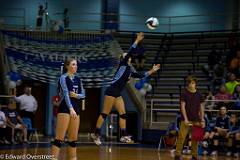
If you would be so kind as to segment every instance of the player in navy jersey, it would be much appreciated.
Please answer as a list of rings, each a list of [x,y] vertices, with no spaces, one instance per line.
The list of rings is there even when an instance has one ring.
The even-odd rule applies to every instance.
[[[233,112],[233,113],[230,114],[230,128],[226,136],[226,137],[228,140],[228,149],[227,156],[231,156],[233,152],[234,157],[237,158],[238,158],[238,154],[240,145],[239,141],[240,139],[239,135],[240,131],[239,120],[238,122],[237,114]]]
[[[102,112],[98,118],[95,130],[95,133],[91,133],[91,137],[97,145],[101,145],[100,136],[100,129],[104,121],[105,120],[112,109],[113,104],[114,105],[119,114],[120,119],[119,121],[119,125],[121,129],[121,136],[120,141],[126,143],[131,143],[132,141],[130,136],[127,136],[126,129],[126,113],[123,99],[121,95],[121,93],[124,88],[126,84],[130,79],[131,77],[136,78],[143,78],[148,76],[155,72],[160,68],[160,64],[154,65],[153,68],[144,74],[140,74],[135,71],[131,64],[131,55],[133,50],[137,45],[144,38],[144,34],[141,32],[137,34],[137,37],[135,41],[127,53],[123,53],[120,58],[120,63],[116,72],[113,80],[110,86],[106,89],[105,94],[103,108]]]
[[[227,132],[229,131],[230,127],[230,123],[229,116],[227,114],[227,109],[225,105],[221,106],[219,111],[219,115],[216,120],[216,123],[214,128],[210,134],[209,138],[213,141],[212,144],[212,148],[211,146],[212,151],[211,156],[216,156],[218,152],[217,152],[219,149],[218,144],[219,146],[219,139],[223,139],[226,138]]]
[[[61,98],[57,116],[56,133],[55,140],[53,141],[52,150],[52,155],[53,155],[55,159],[57,159],[59,154],[60,148],[65,136],[66,132],[67,130],[68,132],[68,146],[69,158],[72,160],[77,160],[76,151],[76,142],[77,140],[80,121],[79,112],[80,114],[80,106],[81,102],[85,97],[85,92],[80,78],[75,75],[75,74],[77,70],[77,61],[74,59],[69,59],[64,62],[64,72],[61,76],[59,80],[58,85],[59,94]]]

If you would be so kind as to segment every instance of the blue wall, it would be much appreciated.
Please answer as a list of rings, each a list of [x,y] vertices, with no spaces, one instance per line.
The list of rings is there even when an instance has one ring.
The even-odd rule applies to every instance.
[[[165,1],[147,0],[149,1],[143,0],[120,0],[120,22],[125,22],[120,24],[120,30],[135,30],[137,29],[143,31],[148,31],[144,23],[148,17],[152,17],[153,16],[159,18],[160,25],[158,29],[153,31],[160,32],[169,32],[169,26],[163,24],[168,24],[170,20],[166,17],[173,16],[198,15],[213,13],[217,12],[218,13],[228,12],[232,10],[232,0],[227,1],[223,0],[213,0],[209,1],[205,0],[171,0]],[[223,23],[221,24],[213,25],[214,29],[225,29],[229,27],[231,19],[229,15],[225,17],[221,15],[222,16],[216,16],[212,17],[206,16],[198,17],[184,17],[172,18],[171,21],[173,23],[192,23],[207,22],[211,20],[220,21]],[[171,26],[171,31],[183,31],[204,30],[210,30],[210,25],[197,24],[199,25],[179,25]],[[137,27],[131,24],[127,24],[127,22],[136,23]],[[139,17],[133,16],[128,15],[139,15]]]
[[[69,10],[70,22],[70,28],[74,29],[87,30],[99,30],[101,26],[100,27],[100,22],[101,18],[100,14],[96,15],[97,14],[81,14],[82,12],[87,13],[85,12],[100,13],[101,11],[101,1],[99,0],[90,0],[92,1],[84,0],[48,0],[48,9],[49,17],[54,20],[61,20],[62,16],[59,14],[54,14],[56,13],[63,12],[64,8],[68,8]],[[38,10],[38,6],[41,5],[45,6],[45,0],[7,0],[9,1],[4,1],[4,3],[1,2],[1,6],[0,15],[5,15],[22,16],[24,15],[22,10],[21,9],[11,10],[5,8],[24,8],[26,13],[26,24],[30,27],[34,29],[35,27],[36,21],[36,17]],[[16,18],[6,18],[5,16],[5,21],[11,22],[12,23],[18,21],[18,23],[16,24],[24,23],[20,20]],[[92,21],[90,22],[80,22],[80,20],[83,21]]]
[[[231,12],[233,7],[233,0],[193,0],[171,0],[165,1],[161,0],[119,0],[120,23],[119,30],[142,31],[148,31],[144,23],[148,17],[154,16],[159,18],[160,26],[154,31],[157,32],[182,31],[198,31],[214,29],[231,29],[231,15],[225,16],[221,15],[213,16],[179,17],[171,19],[171,23],[199,23],[213,21],[222,23],[213,25],[201,24],[190,25],[190,24],[169,26],[169,16],[179,16],[194,15],[214,13],[220,13]],[[100,13],[102,9],[102,0],[93,0],[89,1],[85,0],[67,0],[69,1],[61,0],[48,0],[48,11],[51,19],[58,20],[62,19],[61,15],[54,15],[54,13],[63,12],[64,8],[69,8],[70,22],[70,28],[82,30],[99,30],[101,27],[101,17]],[[38,5],[45,4],[45,0],[8,0],[1,4],[0,16],[3,12],[7,15],[23,15],[23,10],[8,11],[2,9],[4,8],[25,8],[26,14],[26,24],[32,28],[35,28],[37,9],[38,11]],[[12,18],[12,23],[20,23],[21,19],[17,18]]]

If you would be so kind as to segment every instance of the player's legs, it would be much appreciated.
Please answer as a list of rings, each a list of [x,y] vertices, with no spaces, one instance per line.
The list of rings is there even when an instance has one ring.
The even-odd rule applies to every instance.
[[[52,150],[52,154],[57,160],[61,146],[61,144],[64,140],[65,135],[68,128],[68,127],[70,120],[70,115],[67,113],[58,113],[57,117],[56,132],[55,140],[53,141]]]
[[[99,145],[101,144],[100,137],[100,133],[101,133],[100,129],[104,121],[105,120],[112,109],[112,107],[116,98],[112,96],[109,96],[105,95],[104,99],[104,103],[102,112],[99,116],[97,121],[96,126],[94,133],[91,133],[91,137],[95,143],[95,144]]]
[[[120,119],[119,120],[119,124],[121,131],[121,136],[120,141],[124,143],[133,143],[133,142],[130,136],[127,135],[126,126],[126,114],[124,102],[122,96],[121,96],[117,98],[116,99],[114,105],[117,110],[119,114]]]
[[[77,160],[76,147],[76,142],[78,138],[78,132],[80,124],[80,116],[77,116],[77,118],[72,118],[71,116],[69,125],[68,130],[68,154],[69,160]]]

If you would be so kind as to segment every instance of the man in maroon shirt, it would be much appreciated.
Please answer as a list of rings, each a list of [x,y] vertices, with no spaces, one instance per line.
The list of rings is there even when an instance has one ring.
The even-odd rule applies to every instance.
[[[180,107],[181,113],[181,120],[180,129],[177,141],[176,150],[175,160],[180,160],[180,157],[185,139],[190,130],[191,125],[200,125],[204,128],[205,127],[204,116],[204,106],[203,104],[204,100],[201,94],[201,93],[198,92],[196,88],[197,80],[194,76],[190,75],[191,76],[188,76],[186,80],[188,85],[184,92],[183,92],[181,96],[180,101],[181,109]],[[198,146],[198,142],[194,140],[192,140],[192,158],[193,160],[197,160],[198,156],[198,149],[197,151]]]

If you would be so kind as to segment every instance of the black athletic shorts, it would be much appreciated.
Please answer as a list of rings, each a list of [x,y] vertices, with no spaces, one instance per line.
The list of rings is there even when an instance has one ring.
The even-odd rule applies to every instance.
[[[121,96],[121,90],[115,87],[111,86],[107,88],[105,92],[106,97],[107,96],[111,96],[116,98]]]
[[[62,100],[62,101],[59,106],[58,111],[58,113],[66,113],[70,114],[70,111],[65,101],[66,100]],[[80,108],[82,105],[82,104],[81,100],[77,100],[75,101],[71,101],[73,105],[73,108],[78,116],[80,113]]]

